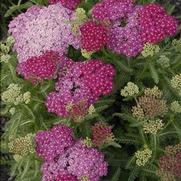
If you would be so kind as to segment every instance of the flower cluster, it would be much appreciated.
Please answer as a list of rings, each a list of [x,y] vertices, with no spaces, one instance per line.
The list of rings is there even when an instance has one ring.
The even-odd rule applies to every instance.
[[[139,166],[145,166],[146,162],[147,164],[148,162],[152,156],[152,151],[148,148],[146,147],[142,150],[138,150],[135,154],[136,160],[136,164]]]
[[[163,127],[164,125],[162,120],[161,119],[157,119],[155,120],[148,120],[147,122],[143,123],[143,129],[145,132],[146,133],[157,134],[158,131],[162,129],[163,129]]]
[[[168,173],[179,178],[181,178],[181,171],[180,173],[181,167],[181,148],[180,144],[173,146],[169,146],[165,148],[166,154],[161,157],[160,156],[159,163],[159,170],[163,171],[164,172]]]
[[[140,9],[139,14],[139,19],[141,36],[144,42],[155,43],[157,43],[161,41],[167,37],[172,36],[176,34],[178,29],[178,23],[175,19],[175,18],[167,14],[167,13],[164,8],[160,5],[154,3],[150,3],[143,6],[144,7]]]
[[[152,3],[142,6],[135,6],[131,0],[102,0],[102,1],[93,6],[92,13],[92,17],[102,23],[107,25],[109,30],[108,35],[107,47],[111,50],[116,53],[125,55],[129,57],[135,56],[143,50],[144,43],[157,43],[169,36],[172,36],[176,34],[178,29],[178,24],[177,20],[173,17],[167,14],[167,13],[162,6]]]
[[[181,52],[181,37],[180,39],[176,40],[178,39],[174,39],[172,42],[172,44],[176,51]]]
[[[107,47],[111,50],[116,53],[125,55],[128,57],[136,56],[137,54],[141,52],[143,48],[143,44],[139,30],[138,17],[138,11],[140,7],[136,7],[131,11],[133,12],[126,15],[126,16],[122,18],[121,22],[120,23],[119,19],[113,22],[113,24],[110,29],[108,34],[108,38]]]
[[[9,147],[9,151],[14,154],[21,156],[24,156],[34,151],[33,141],[32,137],[33,139],[33,135],[31,134],[29,134],[24,137],[17,138],[13,140],[8,144]]]
[[[33,83],[36,83],[44,79],[51,79],[55,77],[58,66],[60,63],[59,58],[60,60],[59,54],[55,52],[51,51],[46,51],[44,54],[36,57],[36,55],[34,58],[34,56],[30,58],[24,62],[18,64],[17,68],[17,72],[22,75],[23,75],[24,79],[29,80]]]
[[[107,34],[106,30],[103,25],[99,24],[96,24],[96,23],[92,21],[89,21],[85,23],[80,27],[81,37],[80,35],[81,43],[81,48],[87,51],[88,52],[92,52],[100,50],[105,44],[106,46],[107,38]]]
[[[101,176],[107,175],[107,164],[104,160],[104,155],[94,148],[88,147],[84,144],[83,145],[84,141],[80,140],[75,141],[72,137],[72,130],[64,125],[59,125],[54,127],[49,131],[42,131],[37,134],[35,138],[37,147],[37,154],[41,156],[45,159],[41,169],[43,174],[42,179],[44,181],[49,181],[53,180],[62,181],[61,179],[68,179],[73,181],[84,180],[87,178],[87,180],[95,181],[99,180]]]
[[[171,85],[174,89],[178,91],[179,95],[181,95],[181,74],[179,74],[175,75],[174,77],[172,77],[171,81]]]
[[[162,68],[166,68],[170,67],[170,60],[167,56],[163,55],[162,54],[159,58],[158,60],[157,58],[157,62]]]
[[[0,54],[0,58],[1,62],[5,62],[6,63],[11,59],[11,55],[9,54],[10,50],[14,43],[14,38],[11,36],[9,36],[6,40],[5,42],[0,43],[0,51],[1,49]]]
[[[145,43],[143,49],[141,53],[143,57],[153,56],[158,53],[160,49],[158,45],[156,45],[149,43]]]
[[[23,103],[28,104],[30,101],[31,97],[31,93],[28,91],[24,93],[21,92],[21,87],[17,84],[11,83],[8,87],[6,91],[3,92],[1,97],[3,102],[10,104],[19,105],[17,104]]]
[[[115,138],[112,132],[112,127],[107,125],[107,124],[103,122],[99,122],[97,123],[93,126],[92,127],[92,135],[93,133],[92,137],[93,136],[92,140],[94,145],[97,146],[101,146],[108,143],[113,142]]]
[[[71,10],[75,10],[81,1],[82,0],[49,0],[50,5],[51,4],[55,4],[59,2],[62,3],[60,4],[66,8],[67,8]]]
[[[151,89],[149,88],[144,90],[144,95],[140,96],[138,99],[137,106],[133,106],[132,110],[133,114],[133,116],[139,119],[142,118],[149,119],[153,119],[157,117],[162,117],[167,113],[168,109],[166,102],[163,98],[162,100],[162,92],[156,86]]]
[[[86,23],[87,17],[85,10],[82,8],[77,8],[75,12],[75,15],[72,21],[71,22],[72,28],[72,32],[74,35],[78,35],[79,31],[79,28],[85,21]]]
[[[9,33],[11,33],[15,40],[14,49],[17,53],[17,56],[20,63],[25,61],[32,57],[42,55],[45,51],[49,51],[51,50],[57,52],[61,55],[67,52],[68,45],[73,45],[74,47],[78,47],[78,40],[71,32],[71,25],[69,22],[74,16],[74,12],[65,8],[59,3],[56,4],[50,5],[47,7],[33,6],[29,8],[26,12],[21,14],[11,21],[9,25]]]
[[[55,157],[59,155],[59,156],[63,155],[65,151],[68,147],[72,146],[74,142],[73,139],[73,134],[71,129],[64,125],[56,125],[58,126],[54,126],[51,130],[45,131],[39,131],[36,135],[35,139],[36,143],[36,150],[37,154],[43,158],[44,160],[49,161],[53,160]]]
[[[135,84],[131,82],[129,82],[128,81],[127,86],[123,87],[125,88],[121,90],[121,95],[125,97],[132,96],[130,97],[137,95],[139,92],[139,87]]]
[[[181,103],[180,105],[178,101],[175,101],[171,103],[171,105],[170,109],[175,113],[181,113]]]
[[[92,16],[98,20],[104,21],[107,20],[117,20],[126,17],[127,14],[131,12],[133,8],[133,4],[131,0],[103,0],[95,5],[92,10]]]
[[[76,114],[80,112],[83,116],[86,114],[87,110],[91,104],[95,103],[101,95],[107,95],[112,91],[113,87],[113,78],[115,74],[115,70],[111,65],[105,64],[100,60],[89,60],[84,63],[78,62],[74,62],[68,59],[64,66],[60,72],[59,80],[56,84],[56,92],[53,92],[48,95],[46,103],[49,112],[53,112],[62,117],[65,117]]]

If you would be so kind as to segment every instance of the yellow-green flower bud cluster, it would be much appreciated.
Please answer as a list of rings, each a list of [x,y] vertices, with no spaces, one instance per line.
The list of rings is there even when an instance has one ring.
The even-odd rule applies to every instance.
[[[132,109],[132,113],[133,117],[138,118],[136,119],[140,120],[144,119],[145,115],[144,116],[144,111],[139,105],[137,106],[133,106]]]
[[[12,36],[9,36],[6,40],[5,42],[0,44],[0,49],[1,51],[0,52],[1,62],[4,62],[6,63],[10,60],[11,56],[7,53],[9,53],[11,48],[14,43],[14,40]]]
[[[144,123],[143,124],[143,128],[144,132],[148,134],[148,133],[153,134],[157,134],[158,131],[162,129],[163,129],[164,124],[162,120],[160,119],[156,119],[158,120],[149,120]]]
[[[96,112],[95,107],[92,105],[90,105],[88,110],[88,114],[91,115]]]
[[[30,101],[31,97],[31,93],[28,91],[24,93],[21,93],[21,87],[17,84],[12,83],[8,86],[7,90],[2,93],[2,101],[8,104],[12,104],[17,105],[21,103],[23,103],[28,104]]]
[[[175,101],[171,103],[171,110],[175,113],[181,113],[181,106],[178,101]]]
[[[145,166],[145,165],[149,160],[152,156],[152,152],[149,148],[145,147],[144,150],[138,150],[135,154],[136,160],[136,164],[139,166]]]
[[[9,150],[10,152],[15,154],[17,155],[24,156],[34,151],[33,140],[33,135],[31,134],[29,134],[24,137],[17,138],[11,141],[8,146],[9,146]]]
[[[16,111],[15,107],[11,107],[13,108],[10,108],[9,113],[12,115],[14,115]]]
[[[172,76],[171,82],[171,86],[178,91],[178,92],[181,97],[181,73],[179,74],[178,74],[173,77]]]
[[[75,17],[73,21],[71,22],[72,28],[72,33],[76,35],[77,35],[80,25],[84,23],[87,19],[86,12],[83,8],[77,8],[75,13]]]
[[[154,88],[147,88],[144,90],[144,94],[147,96],[152,96],[159,99],[162,97],[163,93],[160,89],[159,91],[159,88],[156,86],[152,87]]]
[[[81,53],[84,58],[89,59],[90,59],[92,55],[94,52],[89,52],[85,51],[87,50],[81,49]]]
[[[172,44],[177,51],[181,52],[181,37],[180,39],[176,40],[178,39],[174,39],[172,42]]]
[[[158,45],[154,45],[150,43],[146,43],[144,46],[143,51],[141,53],[143,57],[153,56],[159,52],[160,50],[159,46]]]
[[[157,59],[157,63],[163,68],[168,68],[170,65],[170,59],[164,55],[162,55],[158,58],[160,59]]]
[[[88,147],[92,147],[93,145],[93,144],[92,140],[88,137],[87,137],[83,140],[83,144]]]
[[[80,179],[80,181],[89,181],[89,178],[86,176],[82,176]]]
[[[121,92],[121,96],[125,97],[129,97],[130,96],[131,97],[136,96],[139,92],[139,87],[135,84],[132,82],[128,82],[126,86],[122,89],[121,90],[120,94]]]

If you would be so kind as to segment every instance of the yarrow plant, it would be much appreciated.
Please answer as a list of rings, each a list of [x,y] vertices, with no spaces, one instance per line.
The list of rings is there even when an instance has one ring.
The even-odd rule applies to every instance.
[[[30,0],[17,2],[10,0],[6,1],[2,0],[0,12],[3,18],[1,22],[0,60],[1,66],[1,114],[0,121],[1,127],[0,131],[1,139],[1,168],[7,167],[8,177],[4,180],[27,181],[25,180],[41,181],[107,181],[134,180],[147,181],[151,180],[172,181],[180,180],[181,161],[181,127],[180,123],[181,103],[180,95],[181,89],[180,58],[181,40],[180,38],[180,16],[176,1],[174,6],[164,0],[161,5],[152,1],[116,0]]]

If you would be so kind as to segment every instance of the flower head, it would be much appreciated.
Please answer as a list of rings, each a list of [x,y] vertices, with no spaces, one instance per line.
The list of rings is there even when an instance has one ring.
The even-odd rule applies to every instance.
[[[162,95],[163,97],[163,92],[160,90],[159,89],[157,86],[152,87],[154,88],[147,88],[144,90],[144,94],[147,96],[152,96],[158,99],[161,99]]]
[[[157,53],[158,53],[160,49],[158,45],[154,45],[150,43],[146,43],[145,45],[144,43],[143,51],[141,53],[144,57],[153,56]]]
[[[178,145],[166,147],[165,149],[166,153],[166,155],[162,155],[164,156],[160,157],[159,162],[159,169],[163,171],[179,178],[181,178],[181,171],[180,173],[181,167],[181,147],[179,143]]]
[[[164,55],[162,55],[158,58],[160,59],[157,59],[157,63],[163,68],[168,68],[170,65],[170,59]]]
[[[137,95],[139,92],[139,87],[135,84],[131,82],[129,82],[126,84],[128,85],[123,88],[125,89],[121,89],[121,95],[125,97],[132,96],[130,97]]]
[[[12,20],[9,25],[9,33],[11,33],[15,40],[14,49],[17,53],[17,56],[20,63],[25,61],[32,57],[36,57],[41,55],[48,51],[53,51],[57,52],[61,55],[67,52],[68,45],[71,45],[77,48],[79,40],[72,34],[71,30],[71,26],[70,22],[74,16],[73,11],[69,10],[65,8],[59,3],[51,5],[47,7],[43,6],[33,6],[29,8],[26,12],[21,14]]]
[[[53,112],[63,117],[74,116],[80,113],[84,116],[87,112],[88,109],[91,104],[95,103],[101,95],[108,95],[112,91],[113,87],[113,78],[115,73],[114,69],[111,65],[105,64],[100,60],[90,60],[85,62],[76,62],[70,61],[68,66],[65,70],[64,74],[60,75],[60,76],[56,85],[56,92],[53,92],[48,95],[46,103],[49,112]],[[72,109],[67,109],[67,106],[71,108]]]
[[[55,181],[78,181],[78,179],[74,176],[70,174],[66,173],[68,174],[62,173],[64,174],[60,174],[56,177]]]
[[[64,125],[55,125],[51,130],[45,131],[40,131],[36,134],[35,138],[36,146],[36,150],[37,154],[43,158],[45,160],[50,161],[54,159],[58,156],[59,156],[63,155],[68,148],[73,145],[74,141],[73,140],[73,134],[72,130],[68,127]]]
[[[2,101],[8,104],[12,104],[17,105],[21,103],[29,104],[28,103],[30,102],[31,94],[30,92],[25,92],[27,93],[22,94],[21,90],[22,88],[17,84],[12,83],[8,86],[7,90],[2,93]]]
[[[136,56],[142,51],[143,47],[143,43],[140,32],[139,32],[138,13],[138,9],[141,7],[135,7],[132,13],[127,14],[127,16],[120,21],[121,20],[117,20],[111,23],[113,24],[108,28],[110,29],[108,35],[107,47],[112,51],[118,54],[122,54],[128,57],[132,57]]]
[[[143,124],[143,129],[145,133],[157,134],[158,131],[162,129],[163,129],[163,127],[164,125],[162,120],[158,119],[154,120],[149,120],[144,123]]]
[[[180,105],[178,101],[175,101],[171,103],[171,110],[175,113],[181,113],[181,103]]]
[[[115,138],[113,133],[112,131],[112,127],[107,125],[107,124],[103,122],[99,122],[97,123],[93,126],[92,127],[92,133],[93,137],[92,140],[94,145],[97,146],[101,146],[105,144],[107,144],[114,141]]]
[[[78,141],[71,149],[70,147],[68,161],[69,164],[67,168],[68,172],[78,177],[79,178],[85,177],[86,176],[89,180],[93,181],[97,181],[99,180],[101,176],[105,176],[107,173],[107,164],[104,160],[104,155],[94,148],[90,148],[86,147],[80,142]]]
[[[96,23],[92,21],[89,21],[85,23],[80,27],[80,31],[81,35],[80,34],[81,42],[81,48],[87,51],[87,52],[91,52],[100,50],[105,44],[106,46],[107,38],[107,32],[103,25],[99,24]]]
[[[96,4],[95,4],[92,10],[92,14],[93,18],[97,19],[98,20],[104,21],[105,20],[116,20],[124,17],[127,16],[128,13],[132,11],[133,7],[133,4],[131,0],[104,0],[100,2]]]
[[[151,3],[143,6],[144,7],[140,9],[139,14],[139,19],[141,36],[144,42],[155,43],[157,43],[161,41],[170,36],[172,36],[176,34],[178,30],[178,23],[176,19],[172,16],[168,15],[167,13],[162,6],[155,3]]]
[[[55,77],[58,66],[60,62],[60,58],[58,53],[51,51],[46,51],[43,55],[32,57],[30,58],[24,62],[18,64],[17,69],[18,73],[22,75],[23,75],[26,80],[30,80],[32,83],[36,83],[42,80],[47,79],[51,79]]]
[[[178,91],[179,95],[181,95],[181,74],[179,74],[175,75],[173,78],[172,76],[171,82],[171,86]]]
[[[59,2],[62,3],[60,4],[66,8],[67,8],[71,10],[75,10],[81,1],[82,0],[49,0],[50,5],[51,4],[55,4]]]
[[[156,99],[155,97],[151,96],[142,96],[140,97],[139,97],[138,101],[139,107],[140,105],[143,110],[145,115],[145,116],[152,119],[153,118],[157,117],[158,116],[162,117],[163,116],[167,113],[168,109],[167,105],[165,100],[161,99]]]
[[[104,155],[100,152],[97,149],[88,147],[83,144],[82,145],[82,140],[78,140],[77,142],[66,151],[64,155],[60,155],[56,157],[56,159],[49,161],[45,161],[42,166],[41,171],[42,169],[43,176],[42,180],[44,181],[49,180],[56,180],[56,178],[62,178],[62,175],[64,175],[63,179],[64,178],[69,178],[69,177],[73,180],[67,180],[70,181],[75,181],[83,179],[83,180],[94,181],[98,181],[101,177],[106,175],[107,173],[107,162],[104,161]]]
[[[11,141],[8,146],[9,146],[9,151],[13,153],[18,155],[23,156],[28,155],[26,154],[30,153],[34,151],[33,138],[32,140],[33,136],[32,134],[29,134],[24,137],[17,138]]]
[[[150,159],[152,155],[152,151],[148,148],[146,147],[142,150],[138,150],[135,154],[136,160],[136,164],[139,166],[145,166],[148,162]]]

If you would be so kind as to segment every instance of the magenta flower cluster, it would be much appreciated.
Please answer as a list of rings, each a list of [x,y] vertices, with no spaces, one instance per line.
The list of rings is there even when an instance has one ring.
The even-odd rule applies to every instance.
[[[84,107],[87,108],[96,101],[97,101],[100,96],[104,95],[108,95],[113,89],[113,80],[115,73],[115,69],[111,66],[113,65],[105,64],[100,60],[90,60],[86,62],[74,62],[70,60],[65,57],[63,62],[65,62],[60,73],[58,81],[56,84],[56,91],[49,94],[47,98],[46,105],[49,112],[53,112],[62,117],[67,117],[69,113],[67,107],[71,105],[78,105],[81,101],[85,103]]]
[[[51,4],[55,4],[59,2],[63,5],[61,6],[63,6],[71,10],[75,10],[81,1],[82,0],[49,0],[50,5]]]
[[[149,5],[145,5],[140,11],[139,14],[140,30],[142,38],[144,42],[155,43],[157,43],[163,40],[167,37],[172,36],[177,33],[178,29],[178,23],[175,18],[167,14],[167,13],[163,7],[157,4],[147,4]]]
[[[39,156],[41,156],[44,160],[49,161],[53,160],[57,155],[63,155],[65,151],[68,147],[72,146],[74,142],[73,139],[73,134],[71,129],[64,125],[56,125],[58,126],[54,126],[51,130],[47,131],[39,131],[36,135],[35,139],[36,143],[36,150]]]
[[[23,62],[32,57],[41,55],[45,52],[51,50],[57,52],[61,55],[67,52],[68,45],[72,45],[77,49],[79,45],[79,39],[73,35],[71,31],[71,25],[69,21],[74,17],[74,12],[62,6],[60,2],[56,4],[50,5],[48,7],[42,6],[33,6],[26,11],[26,12],[21,14],[12,20],[9,25],[9,33],[11,33],[15,39],[14,49],[17,53],[17,56],[20,63]]]
[[[37,57],[36,56],[34,57],[29,58],[26,62],[19,63],[17,67],[17,72],[23,76],[25,80],[29,80],[34,84],[41,81],[45,79],[51,79],[55,77],[56,77],[56,73],[57,69],[60,64],[60,57],[58,53],[51,51],[46,51],[45,54],[41,55]]]
[[[44,181],[50,181],[54,180],[61,181],[68,179],[71,179],[68,181],[76,181],[81,179],[86,178],[91,181],[98,181],[102,175],[103,176],[107,174],[107,170],[108,164],[104,160],[104,155],[96,149],[88,147],[84,145],[82,140],[74,140],[72,136],[72,130],[64,125],[58,125],[53,127],[50,131],[41,131],[37,133],[35,138],[36,146],[36,150],[37,154],[43,158],[44,162],[41,169],[43,174],[42,179]]]
[[[130,57],[138,55],[143,49],[144,43],[148,42],[151,43],[158,43],[168,37],[176,34],[178,30],[178,23],[176,19],[172,16],[168,15],[164,8],[157,4],[152,3],[142,6],[135,6],[131,0],[103,0],[95,5],[92,10],[92,15],[94,19],[98,20],[103,23],[107,22],[109,24],[108,31],[108,35],[107,47],[111,50],[116,53],[126,55],[124,56]]]

